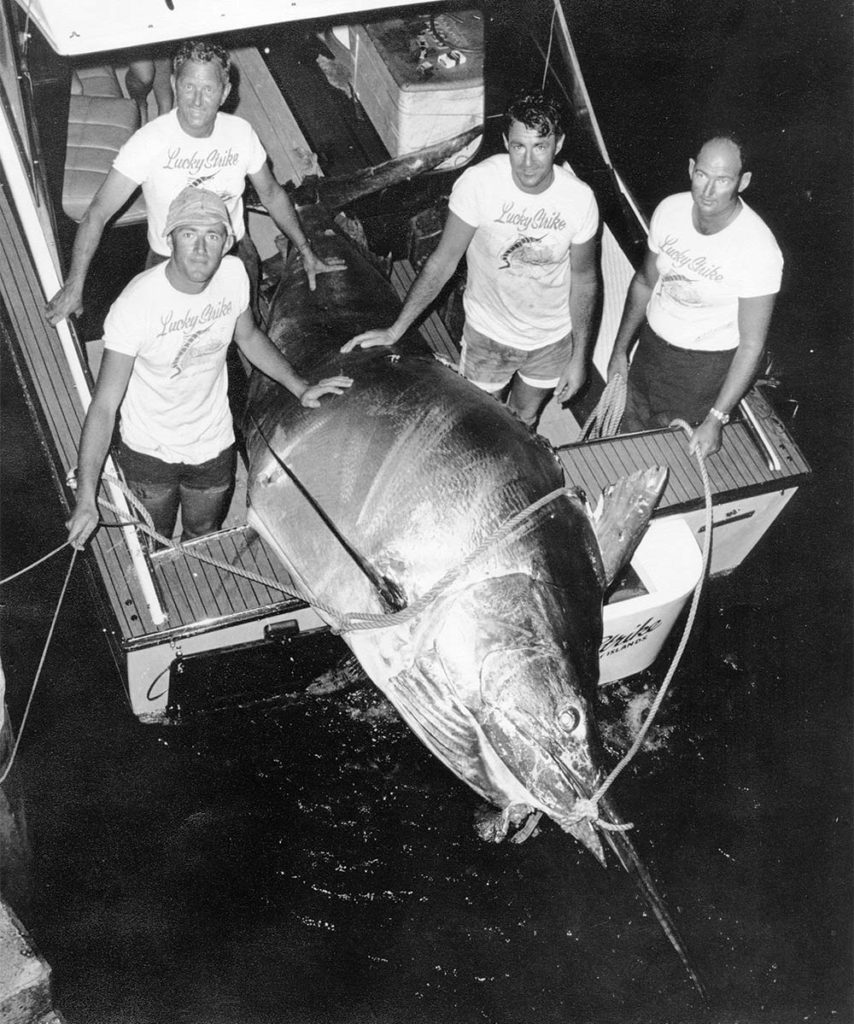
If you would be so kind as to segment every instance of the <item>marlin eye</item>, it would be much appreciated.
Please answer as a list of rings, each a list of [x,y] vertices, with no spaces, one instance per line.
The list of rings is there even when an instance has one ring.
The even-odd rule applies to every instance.
[[[581,719],[580,713],[578,709],[574,707],[569,707],[560,712],[558,717],[560,723],[567,731],[572,732],[579,726]]]

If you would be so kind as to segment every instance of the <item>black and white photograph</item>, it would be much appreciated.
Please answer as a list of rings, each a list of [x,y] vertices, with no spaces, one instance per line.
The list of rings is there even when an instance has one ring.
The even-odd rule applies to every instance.
[[[851,5],[831,0],[412,0],[364,5],[362,0],[0,0],[0,1022],[14,1024],[842,1024],[854,1019],[852,763],[854,203],[854,41]]]

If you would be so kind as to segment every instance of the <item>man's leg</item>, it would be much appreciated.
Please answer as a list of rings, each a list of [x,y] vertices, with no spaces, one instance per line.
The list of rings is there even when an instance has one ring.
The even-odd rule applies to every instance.
[[[507,402],[508,407],[532,430],[536,428],[542,410],[554,391],[554,387],[536,387],[528,383],[518,373],[514,376]]]
[[[179,500],[178,466],[135,451],[122,443],[117,451],[117,460],[123,472],[127,486],[143,505],[151,517],[155,531],[165,537],[171,539],[176,523]],[[150,546],[156,543],[149,537]]]
[[[220,529],[227,513],[234,489],[235,477],[235,447],[231,446],[213,459],[197,466],[183,465],[180,483],[180,498],[182,521],[182,537],[183,541],[206,535]]]
[[[155,66],[153,61],[148,58],[130,62],[126,75],[125,84],[130,98],[134,100],[138,108],[140,117],[140,124],[145,125],[148,120],[148,111],[147,98],[155,81]]]
[[[530,429],[536,429],[543,408],[551,396],[572,356],[573,342],[571,333],[561,339],[527,352],[514,377],[507,404]]]
[[[463,330],[459,371],[462,376],[497,399],[501,401],[517,367],[524,358],[524,353],[496,342],[472,328],[469,324],[465,322]]]
[[[682,419],[692,425],[701,422],[714,402],[732,360],[734,350],[708,352],[675,347],[658,337],[645,322],[641,329],[639,341],[629,372],[626,408],[621,425],[622,433],[646,429],[666,428],[675,419]]]

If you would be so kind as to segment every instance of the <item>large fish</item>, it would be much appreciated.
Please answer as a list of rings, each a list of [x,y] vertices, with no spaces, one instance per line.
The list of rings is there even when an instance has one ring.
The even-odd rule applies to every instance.
[[[338,628],[366,671],[429,750],[500,813],[493,829],[498,839],[532,813],[544,813],[604,861],[597,817],[578,813],[602,781],[594,716],[604,590],[636,545],[664,484],[665,471],[653,468],[631,476],[611,490],[598,517],[591,514],[582,495],[564,488],[562,469],[552,450],[502,405],[427,354],[414,331],[391,350],[374,348],[341,355],[340,348],[353,334],[394,320],[400,302],[388,281],[336,226],[324,204],[301,208],[301,221],[318,254],[345,258],[346,271],[321,276],[311,293],[296,256],[289,257],[273,300],[267,333],[302,375],[312,380],[343,373],[353,377],[353,388],[310,411],[257,371],[250,384],[247,425],[250,519],[288,568],[301,594]],[[607,830],[604,836],[639,884],[698,987],[668,913],[627,837]],[[604,798],[599,804],[598,821],[619,821]]]

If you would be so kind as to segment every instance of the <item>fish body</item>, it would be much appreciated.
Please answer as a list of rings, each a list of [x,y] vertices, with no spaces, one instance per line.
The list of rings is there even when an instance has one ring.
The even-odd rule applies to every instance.
[[[641,534],[663,486],[664,471],[653,468],[623,482],[597,523],[581,494],[566,488],[560,464],[549,446],[529,431],[506,407],[430,356],[413,330],[392,349],[372,348],[341,354],[340,347],[357,333],[393,321],[401,305],[391,285],[338,229],[320,203],[299,210],[303,226],[319,256],[346,259],[346,271],[319,276],[313,293],[294,255],[288,259],[270,311],[268,334],[302,376],[312,381],[343,373],[353,378],[352,388],[312,409],[303,409],[294,397],[256,371],[250,385],[246,431],[249,460],[249,518],[289,570],[301,595],[338,628],[367,673],[433,754],[502,815],[498,833],[535,810],[545,814],[604,861],[600,830],[589,816],[578,815],[579,801],[591,799],[602,780],[594,716],[604,589]],[[683,960],[685,956],[666,911],[628,840],[619,832],[605,834],[624,866],[634,874]],[[618,820],[603,800],[601,816]]]

